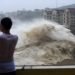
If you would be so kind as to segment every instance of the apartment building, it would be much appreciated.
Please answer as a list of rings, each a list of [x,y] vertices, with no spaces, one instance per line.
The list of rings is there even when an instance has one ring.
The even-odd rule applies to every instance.
[[[52,18],[52,10],[44,10],[46,11],[42,14],[44,14],[44,18],[48,20],[51,20]]]
[[[65,9],[63,15],[63,23],[65,26],[66,24],[69,29],[70,27],[70,29],[75,27],[75,8],[67,8],[69,9]]]
[[[53,10],[52,13],[52,21],[54,21],[61,24],[62,26],[63,22],[63,10]]]
[[[73,33],[75,33],[75,8],[67,8],[65,9],[55,9],[48,11],[45,10],[45,15],[46,19],[51,20],[58,23],[62,25],[64,25],[68,28],[72,30]]]
[[[54,9],[52,10],[45,10],[44,17],[45,19],[53,21],[58,23],[63,24],[63,12],[65,11],[61,10],[58,10]]]

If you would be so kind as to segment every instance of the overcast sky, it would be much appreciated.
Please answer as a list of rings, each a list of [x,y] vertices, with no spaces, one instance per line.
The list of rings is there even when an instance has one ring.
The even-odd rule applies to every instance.
[[[55,8],[57,6],[57,7],[71,4],[75,4],[75,0],[0,0],[0,11],[7,12],[19,10],[24,9],[28,10],[39,9],[48,8],[46,7],[51,8]],[[56,1],[57,1],[57,2],[56,3]],[[57,4],[58,5],[56,5],[56,4]]]

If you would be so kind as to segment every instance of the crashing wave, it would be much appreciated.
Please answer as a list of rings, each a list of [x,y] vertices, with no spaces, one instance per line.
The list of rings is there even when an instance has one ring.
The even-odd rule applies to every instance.
[[[15,54],[15,60],[17,63],[17,64],[21,63],[19,64],[34,64],[32,65],[37,64],[57,64],[55,63],[60,62],[64,60],[65,59],[72,59],[74,54],[73,54],[75,47],[74,48],[75,42],[75,36],[71,33],[69,29],[68,29],[63,26],[56,23],[51,22],[46,20],[37,20],[39,21],[35,21],[28,26],[28,27],[20,25],[22,26],[20,30],[18,35],[19,37],[19,41],[17,47],[17,52]],[[22,60],[26,60],[22,62],[21,62]]]

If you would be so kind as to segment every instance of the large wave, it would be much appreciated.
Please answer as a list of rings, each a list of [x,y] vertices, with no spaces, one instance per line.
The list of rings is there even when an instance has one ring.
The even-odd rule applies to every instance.
[[[25,23],[21,24],[12,29],[12,32],[18,35],[19,39],[18,43],[16,47],[16,52],[14,57],[15,57],[16,64],[23,64],[27,65],[27,64],[29,65],[32,64],[30,65],[41,64],[39,65],[43,64],[47,64],[52,65],[50,64],[55,64],[64,60],[65,59],[70,59],[74,58],[75,40],[75,36],[71,33],[69,29],[65,28],[63,24],[63,26],[56,23],[41,19],[39,20],[34,20],[33,22],[29,23]],[[17,27],[17,29],[15,28]]]

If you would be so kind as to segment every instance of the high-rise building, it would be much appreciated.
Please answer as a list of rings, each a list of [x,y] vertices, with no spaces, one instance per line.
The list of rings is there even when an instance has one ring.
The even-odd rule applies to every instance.
[[[75,33],[75,8],[67,8],[69,9],[65,9],[64,15],[65,13],[64,17],[65,15],[65,20],[64,18],[65,23],[67,26],[68,27],[72,30],[73,33]]]
[[[64,26],[72,30],[73,33],[75,33],[75,8],[67,8],[65,9],[55,9],[48,11],[50,10],[46,11],[45,9],[45,18],[53,21],[58,23],[62,25],[66,25]]]

